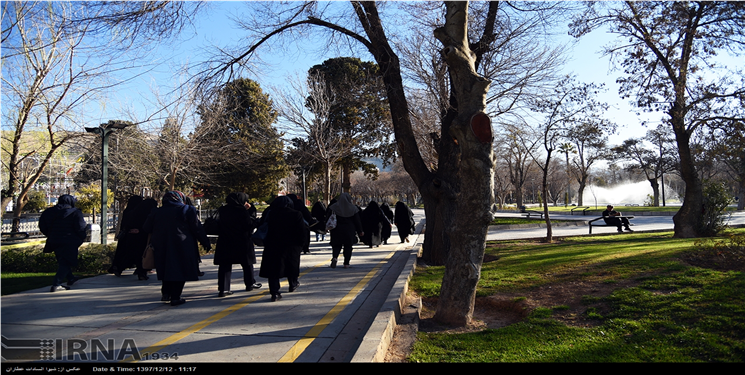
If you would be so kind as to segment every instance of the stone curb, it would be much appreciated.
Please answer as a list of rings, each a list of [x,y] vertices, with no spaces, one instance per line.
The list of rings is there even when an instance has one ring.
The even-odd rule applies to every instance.
[[[418,255],[421,249],[421,244],[408,250],[402,250],[410,252],[403,270],[397,279],[387,298],[364,337],[351,362],[368,363],[375,362],[380,363],[385,362],[385,358],[397,324],[401,317],[405,302],[409,282],[415,270]]]

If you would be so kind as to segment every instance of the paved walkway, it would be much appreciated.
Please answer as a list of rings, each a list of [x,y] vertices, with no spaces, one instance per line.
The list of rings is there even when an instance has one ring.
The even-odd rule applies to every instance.
[[[212,255],[204,256],[201,269],[206,275],[195,282],[187,282],[183,295],[188,303],[174,307],[160,301],[160,283],[154,274],[146,281],[139,281],[128,269],[122,277],[103,275],[78,281],[71,290],[51,293],[47,287],[2,297],[3,371],[15,358],[41,366],[50,364],[49,358],[55,358],[60,365],[68,365],[81,359],[110,366],[154,366],[187,367],[191,364],[245,362],[379,362],[381,335],[385,335],[399,300],[391,290],[401,289],[401,276],[405,268],[412,269],[423,235],[412,236],[410,243],[400,244],[395,227],[389,244],[374,248],[355,246],[349,269],[341,267],[330,268],[331,249],[327,242],[311,242],[311,254],[301,256],[301,284],[297,291],[288,294],[286,280],[282,287],[284,299],[271,303],[265,279],[256,278],[265,285],[260,290],[244,291],[240,266],[234,266],[232,288],[235,294],[222,298],[217,296],[217,266],[212,265]],[[367,340],[365,334],[376,330],[377,339]],[[415,220],[423,220],[423,210],[417,210]],[[92,364],[77,362],[78,367]],[[140,360],[133,358],[138,353]]]

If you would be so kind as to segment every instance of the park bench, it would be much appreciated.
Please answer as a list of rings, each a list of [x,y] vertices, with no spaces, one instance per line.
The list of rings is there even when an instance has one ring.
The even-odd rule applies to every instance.
[[[539,216],[542,220],[544,216],[544,213],[539,211],[527,210],[526,210],[522,212],[522,215],[528,217],[526,218],[530,218],[532,216]]]
[[[10,241],[11,242],[23,240],[29,238],[29,233],[25,232],[2,232],[2,242],[6,242]]]
[[[594,226],[597,227],[612,227],[616,228],[618,226],[615,224],[606,224],[605,221],[602,221],[602,224],[597,224],[593,225],[593,222],[595,222],[603,219],[602,215],[601,217],[591,220],[588,222],[589,230],[589,234],[592,234],[592,229]],[[634,218],[634,216],[615,216],[618,217],[624,217],[630,220]],[[634,224],[630,222],[629,225],[633,227]]]
[[[570,211],[570,214],[573,215],[574,211],[579,209],[583,209],[582,212],[583,215],[586,215],[586,211],[591,208],[587,206],[578,206],[574,208],[573,207]]]

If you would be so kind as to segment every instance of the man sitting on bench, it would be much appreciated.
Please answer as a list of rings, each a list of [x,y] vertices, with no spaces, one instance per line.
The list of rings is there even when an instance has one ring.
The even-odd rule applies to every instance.
[[[623,232],[622,225],[626,231],[632,231],[629,226],[629,222],[628,218],[619,216],[623,215],[619,212],[612,209],[615,208],[611,205],[607,205],[606,210],[602,212],[603,219],[607,225],[616,225],[618,232]]]

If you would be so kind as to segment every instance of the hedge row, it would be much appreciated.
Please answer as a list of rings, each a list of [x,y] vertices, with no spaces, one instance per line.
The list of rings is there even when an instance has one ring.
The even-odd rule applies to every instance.
[[[56,272],[57,268],[57,262],[54,253],[43,253],[43,245],[37,245],[22,248],[2,250],[1,261],[2,272],[34,273],[39,272]],[[80,247],[78,259],[78,265],[74,270],[75,272],[90,273],[105,273],[111,265],[114,256],[116,245],[87,244]]]

